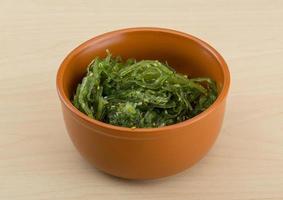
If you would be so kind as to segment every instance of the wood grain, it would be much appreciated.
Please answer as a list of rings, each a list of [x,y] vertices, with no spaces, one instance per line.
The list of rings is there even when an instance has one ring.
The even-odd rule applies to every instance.
[[[0,0],[0,169],[0,199],[27,200],[50,199],[54,200],[71,199],[101,199],[105,200],[148,199],[233,200],[283,200],[283,46],[283,2],[279,0],[241,0],[227,1],[223,0],[209,1],[188,0],[172,1],[167,0],[119,1],[99,1],[83,0],[79,1],[7,0]],[[219,138],[210,153],[200,162],[192,168],[175,176],[153,181],[139,182],[117,179],[101,173],[92,167],[81,158],[71,143],[65,131],[55,87],[55,77],[58,66],[66,54],[77,45],[97,34],[116,29],[134,26],[156,26],[176,29],[196,35],[216,47],[225,58],[229,65],[232,77],[232,83],[224,125]]]

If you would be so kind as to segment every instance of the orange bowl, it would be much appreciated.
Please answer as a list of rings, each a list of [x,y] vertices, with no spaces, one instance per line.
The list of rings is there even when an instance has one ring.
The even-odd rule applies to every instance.
[[[129,179],[150,179],[168,176],[179,172],[189,167],[198,161],[206,154],[213,144],[221,128],[225,109],[225,101],[228,93],[230,78],[228,68],[224,60],[216,50],[206,43],[195,37],[188,34],[172,30],[159,28],[130,28],[103,34],[85,42],[71,52],[63,61],[57,73],[57,90],[61,101],[63,114],[66,127],[71,139],[81,155],[97,168],[112,175]],[[215,102],[206,110],[200,114],[186,121],[172,125],[159,128],[138,128],[134,129],[115,126],[92,119],[82,113],[73,106],[70,100],[78,83],[86,73],[86,67],[93,58],[97,56],[105,57],[107,48],[115,56],[119,55],[124,58],[151,59],[166,61],[179,72],[187,74],[191,77],[210,77],[216,81],[219,91],[219,95]]]

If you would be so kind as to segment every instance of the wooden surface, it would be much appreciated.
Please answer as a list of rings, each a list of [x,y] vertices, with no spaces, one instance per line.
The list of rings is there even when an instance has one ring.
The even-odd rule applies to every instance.
[[[243,0],[227,1],[223,0],[211,1],[188,0],[178,1],[161,0],[123,1],[104,0],[100,1],[87,0],[75,1],[36,0],[30,1],[0,0],[0,174],[0,199],[7,200],[72,199],[119,200],[136,199],[169,200],[173,199],[208,200],[283,200],[283,0]],[[223,55],[229,65],[232,77],[232,82],[223,129],[214,147],[204,159],[192,168],[175,176],[159,180],[140,182],[122,180],[100,173],[81,158],[70,141],[64,126],[55,86],[55,77],[58,66],[67,53],[82,42],[98,34],[116,29],[135,26],[155,26],[171,28],[190,33],[210,43]]]

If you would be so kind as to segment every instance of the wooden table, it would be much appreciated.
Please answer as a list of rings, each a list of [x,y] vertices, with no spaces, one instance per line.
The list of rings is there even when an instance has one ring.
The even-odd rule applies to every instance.
[[[283,1],[277,0],[271,1],[267,0],[203,1],[193,0],[171,1],[167,0],[117,1],[106,0],[100,1],[83,0],[79,1],[36,1],[0,0],[0,7],[0,177],[0,200],[32,200],[47,199],[58,200],[69,199],[97,200],[158,199],[211,200],[283,200]],[[228,63],[232,77],[232,82],[223,129],[214,147],[204,159],[193,167],[175,176],[158,180],[141,182],[123,180],[106,175],[96,170],[80,157],[67,135],[63,122],[55,86],[55,77],[58,66],[67,53],[82,42],[96,35],[116,29],[137,26],[155,26],[171,28],[190,33],[210,43],[222,54]]]

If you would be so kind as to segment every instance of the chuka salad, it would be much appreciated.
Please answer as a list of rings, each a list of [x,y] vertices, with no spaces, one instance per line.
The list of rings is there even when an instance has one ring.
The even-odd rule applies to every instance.
[[[113,57],[107,50],[107,56],[103,58],[96,57],[89,65],[85,76],[77,87],[76,92],[73,98],[73,105],[82,112],[90,117],[113,125],[134,128],[148,128],[161,127],[178,123],[193,117],[205,110],[216,100],[218,94],[215,81],[208,78],[198,77],[200,78],[189,78],[185,75],[175,72],[167,63],[163,63],[156,60],[145,60],[137,61],[134,59],[130,59],[123,61],[121,57]]]

